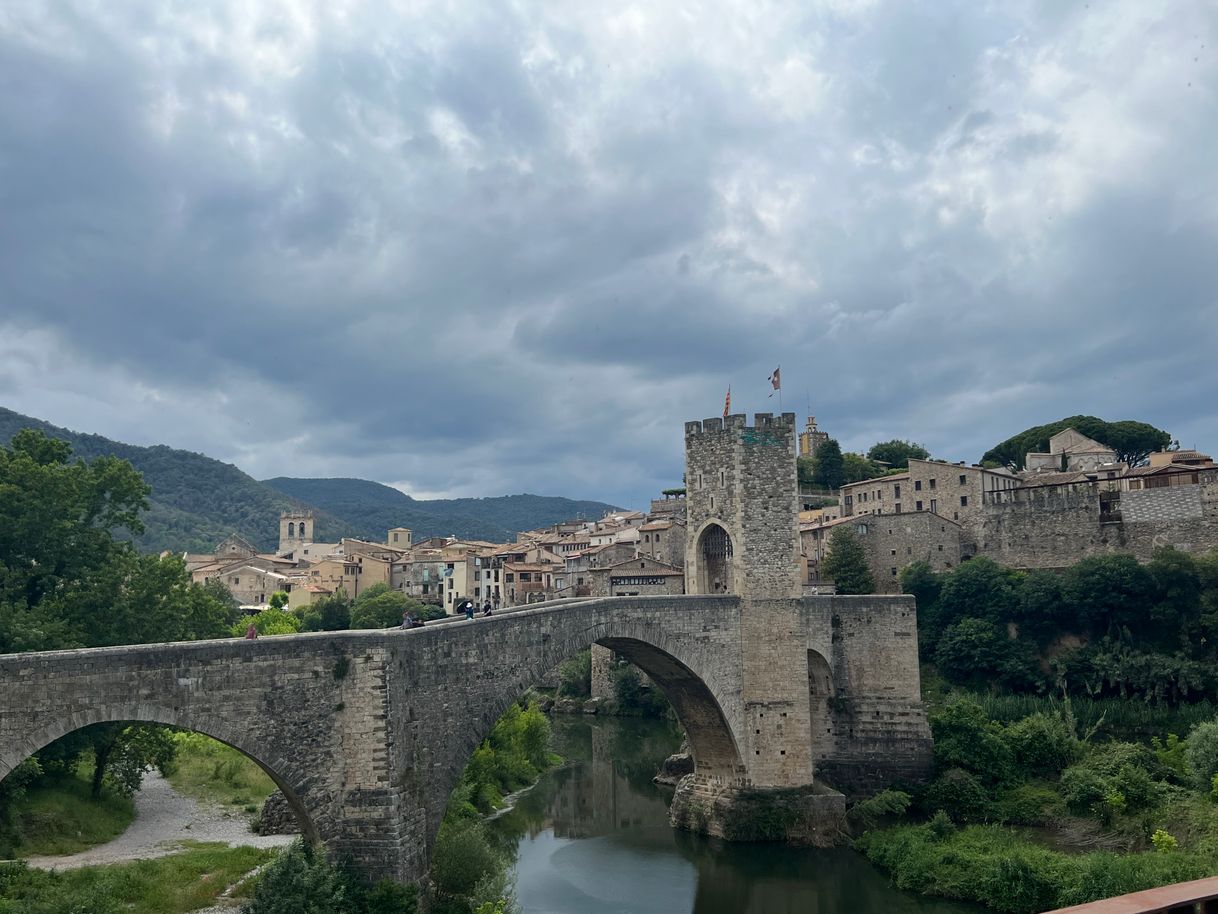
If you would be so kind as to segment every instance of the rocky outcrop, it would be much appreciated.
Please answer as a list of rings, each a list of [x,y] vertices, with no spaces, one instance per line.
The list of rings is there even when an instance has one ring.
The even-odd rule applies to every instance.
[[[831,788],[819,784],[796,788],[748,788],[726,787],[691,775],[683,778],[678,785],[670,809],[670,821],[674,827],[726,840],[743,842],[780,841],[807,846],[828,847],[843,843],[848,839],[845,796]]]

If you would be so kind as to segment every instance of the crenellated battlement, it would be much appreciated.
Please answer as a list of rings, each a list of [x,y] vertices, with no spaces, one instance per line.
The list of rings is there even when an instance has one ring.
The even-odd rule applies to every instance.
[[[686,439],[695,436],[735,430],[789,428],[794,432],[796,418],[794,412],[785,412],[776,416],[770,413],[754,413],[754,423],[750,427],[747,414],[731,414],[726,417],[713,417],[702,420],[686,421],[685,426]]]

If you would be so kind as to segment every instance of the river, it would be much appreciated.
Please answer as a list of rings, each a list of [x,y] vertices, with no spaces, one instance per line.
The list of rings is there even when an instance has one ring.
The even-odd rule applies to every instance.
[[[517,896],[524,914],[800,914],[977,914],[979,908],[909,895],[894,889],[884,873],[850,849],[819,850],[770,844],[728,844],[675,831],[668,825],[667,806],[671,791],[651,783],[660,762],[679,746],[679,733],[671,723],[647,720],[553,716],[553,749],[565,759],[564,765],[545,774],[534,789],[520,797],[516,807],[493,822],[494,834],[508,846],[514,846]]]

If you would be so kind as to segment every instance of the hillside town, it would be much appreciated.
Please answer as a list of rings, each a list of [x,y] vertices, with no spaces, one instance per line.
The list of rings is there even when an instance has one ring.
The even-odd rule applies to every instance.
[[[1141,466],[1120,462],[1112,449],[1068,427],[1051,438],[1047,452],[1027,454],[1023,470],[910,457],[907,470],[840,486],[822,507],[799,511],[799,570],[805,594],[834,593],[834,582],[822,570],[834,530],[847,527],[863,548],[878,592],[900,592],[900,570],[917,560],[937,571],[948,571],[981,554],[1012,568],[1062,568],[1088,555],[1125,551],[1147,561],[1155,547],[1167,544],[1194,554],[1218,546],[1218,463],[1193,449],[1152,452]],[[407,527],[389,529],[382,543],[347,537],[338,542],[316,542],[311,512],[282,513],[278,550],[263,554],[239,534],[230,535],[210,554],[183,555],[195,582],[220,581],[248,611],[266,606],[272,594],[284,591],[293,610],[342,590],[351,599],[377,584],[453,614],[466,600],[495,609],[573,597],[685,594],[687,523],[684,489],[673,489],[651,501],[648,511],[613,511],[596,520],[577,519],[519,533],[513,543],[495,543],[438,536],[416,541]],[[799,456],[813,458],[829,437],[810,416],[799,438]]]

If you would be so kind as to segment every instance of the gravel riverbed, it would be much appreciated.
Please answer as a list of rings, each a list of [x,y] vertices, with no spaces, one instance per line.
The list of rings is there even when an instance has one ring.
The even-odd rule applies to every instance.
[[[234,846],[275,847],[290,844],[294,837],[289,835],[260,836],[252,832],[246,819],[179,793],[158,773],[154,771],[146,775],[141,789],[135,799],[135,819],[124,833],[110,842],[73,855],[28,857],[26,861],[30,866],[46,869],[66,869],[131,861],[165,856],[179,850],[183,841],[219,842]]]

